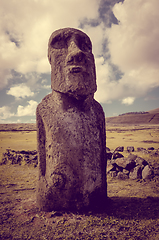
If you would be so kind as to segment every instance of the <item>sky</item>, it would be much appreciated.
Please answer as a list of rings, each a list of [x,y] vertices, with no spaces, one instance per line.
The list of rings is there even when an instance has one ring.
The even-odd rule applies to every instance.
[[[48,40],[52,32],[60,28],[70,27],[79,29],[85,32],[91,39],[93,46],[93,53],[95,58],[97,78],[97,91],[95,94],[95,99],[100,102],[104,110],[106,117],[115,116],[128,112],[148,111],[159,107],[159,30],[158,26],[159,20],[159,13],[158,15],[159,4],[159,0],[70,0],[0,0],[0,123],[19,123],[23,122],[36,123],[36,107],[47,94],[51,93],[51,68],[47,56]]]

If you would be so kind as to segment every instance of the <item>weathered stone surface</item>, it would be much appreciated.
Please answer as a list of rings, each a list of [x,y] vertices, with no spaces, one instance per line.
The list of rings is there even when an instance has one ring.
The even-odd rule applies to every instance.
[[[128,146],[127,149],[128,152],[134,152],[134,147],[132,146]]]
[[[123,172],[123,167],[119,166],[115,164],[116,170],[118,172]]]
[[[106,147],[106,152],[110,152],[110,148]]]
[[[138,156],[130,153],[127,158],[129,161],[135,161],[137,157]]]
[[[112,157],[112,153],[108,147],[106,147],[106,153],[107,161],[109,159],[110,161]]]
[[[130,171],[129,176],[130,179],[141,179],[142,177],[142,170],[141,166],[137,165],[139,166],[137,166]]]
[[[147,164],[148,166],[148,162],[144,159],[140,157],[138,157],[135,159],[136,165],[144,166],[142,167],[144,168]]]
[[[122,152],[124,151],[124,146],[120,146],[116,148],[115,151]]]
[[[118,172],[117,177],[118,179],[123,180],[130,178],[128,176],[128,175],[122,172]]]
[[[152,157],[158,157],[159,155],[159,150],[157,150],[153,152],[150,154]]]
[[[107,162],[107,172],[113,171],[117,169],[116,168],[113,164],[110,163],[109,165]]]
[[[152,178],[154,174],[152,168],[148,165],[146,165],[143,170],[142,173],[142,178],[145,179],[151,179]]]
[[[107,196],[106,183],[106,148],[105,125],[105,118],[102,108],[99,103],[94,100],[94,94],[96,90],[96,79],[94,59],[92,52],[92,46],[89,37],[81,31],[74,29],[69,28],[58,30],[51,35],[49,42],[48,55],[51,66],[51,79],[52,93],[46,96],[37,107],[37,133],[39,164],[39,177],[37,191],[37,204],[40,209],[48,211],[55,210],[81,209],[85,208],[101,206],[105,201]]]
[[[111,160],[112,158],[112,153],[110,152],[108,152],[106,153],[107,159]]]
[[[113,158],[106,163],[108,163],[107,172],[110,176],[119,178],[120,179],[124,179],[124,175],[122,174],[126,174],[130,179],[139,179],[143,178],[144,180],[153,178],[156,181],[158,181],[159,171],[159,164],[154,162],[152,166],[144,159],[138,156],[131,153],[130,153],[128,157],[126,159],[125,157],[114,159]],[[152,151],[153,151],[152,154],[150,154],[148,155],[151,156],[155,157],[159,155],[159,151],[157,148],[157,150],[149,150],[149,153]],[[148,151],[148,150],[141,148],[137,148],[139,152],[140,151]],[[115,148],[114,152],[114,154],[116,150]],[[145,167],[146,165],[146,169]],[[143,170],[143,174],[142,172]]]
[[[129,175],[129,171],[125,169],[123,169],[123,173],[127,175]]]
[[[119,158],[115,160],[115,163],[119,166],[123,168],[125,168],[125,169],[130,171],[131,169],[135,167],[136,164],[134,159],[130,157],[126,158]]]
[[[6,153],[5,151],[3,154],[1,165],[6,164],[16,164],[20,165],[23,164],[34,165],[34,167],[36,167],[38,163],[37,152],[36,150],[32,151],[27,150],[29,151],[24,150],[20,151],[10,150],[12,149],[6,149]]]
[[[156,148],[152,147],[150,147],[146,150],[154,150]]]
[[[110,170],[109,175],[113,178],[117,176],[117,172],[115,171],[111,171]]]
[[[113,159],[122,158],[124,157],[121,153],[117,152],[114,152],[112,157]]]
[[[125,168],[127,164],[126,165],[127,158],[123,158],[125,157],[121,158],[117,158],[115,161],[115,162],[117,165],[123,167],[121,168]]]
[[[90,40],[88,36],[79,30],[70,28],[60,29],[52,33],[52,34],[49,40],[48,49],[48,55],[49,61],[51,65],[51,85],[52,89],[58,92],[65,93],[77,99],[86,99],[85,96],[89,96],[89,94],[94,94],[97,89],[96,82],[96,74],[95,70],[94,57],[92,53],[92,45]]]
[[[159,164],[156,164],[153,169],[154,175],[158,176],[157,175],[159,176]]]
[[[137,151],[140,152],[141,151],[145,151],[146,149],[141,147],[137,147]]]

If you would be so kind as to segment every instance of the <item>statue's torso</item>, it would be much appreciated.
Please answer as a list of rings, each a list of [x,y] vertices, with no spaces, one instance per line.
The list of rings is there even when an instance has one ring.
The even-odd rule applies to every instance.
[[[77,189],[73,191],[78,191],[84,194],[92,191],[97,188],[102,187],[102,171],[101,171],[103,158],[103,144],[102,140],[103,138],[99,121],[99,117],[94,110],[93,105],[86,109],[80,110],[75,106],[71,107],[66,110],[59,108],[50,96],[39,104],[38,108],[38,112],[41,117],[42,122],[42,126],[45,130],[45,162],[46,166],[44,176],[46,180],[48,190],[53,184],[55,188],[60,188],[67,193],[67,189]]]

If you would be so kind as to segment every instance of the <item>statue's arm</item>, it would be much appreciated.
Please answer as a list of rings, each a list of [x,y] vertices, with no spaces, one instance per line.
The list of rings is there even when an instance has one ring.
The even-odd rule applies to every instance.
[[[107,195],[107,188],[106,173],[107,162],[106,147],[106,128],[105,115],[103,110],[101,106],[99,107],[100,113],[98,115],[101,128],[100,127],[101,131],[102,147],[102,169],[103,175],[102,173],[103,179],[102,178],[103,185],[103,189],[105,189]]]
[[[107,159],[106,152],[106,132],[105,115],[103,109],[99,103],[95,100],[94,101],[94,105],[97,118],[97,121],[98,127],[100,130],[100,135],[102,143],[102,148],[101,159],[101,163],[103,174],[104,177],[106,175],[105,171],[106,172]],[[103,179],[103,184],[106,184],[106,179]]]
[[[103,110],[102,107],[99,115],[100,116],[101,128],[101,134],[103,149],[103,157],[105,164],[106,167],[107,158],[106,155],[106,130],[105,115]]]
[[[46,137],[44,123],[42,117],[40,113],[40,109],[39,104],[36,111],[36,116],[37,132],[37,144],[38,156],[39,170],[39,174],[45,176],[46,166],[46,152],[45,147]]]

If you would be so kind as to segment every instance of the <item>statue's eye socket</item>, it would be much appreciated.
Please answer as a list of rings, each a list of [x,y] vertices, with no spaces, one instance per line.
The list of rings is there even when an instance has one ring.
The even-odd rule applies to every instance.
[[[91,49],[88,44],[84,43],[82,43],[80,47],[82,51],[90,51]]]
[[[88,52],[92,50],[92,47],[90,42],[86,41],[87,40],[82,38],[78,40],[78,42],[79,48],[83,51]]]
[[[51,44],[52,48],[58,49],[67,48],[67,41],[63,38],[60,36],[57,37],[53,39]]]

